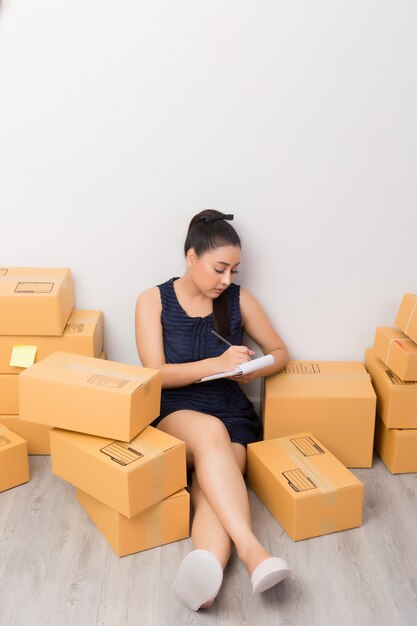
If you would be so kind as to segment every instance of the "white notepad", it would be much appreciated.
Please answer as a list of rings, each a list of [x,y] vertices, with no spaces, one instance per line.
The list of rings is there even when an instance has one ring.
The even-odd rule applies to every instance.
[[[233,376],[238,376],[249,373],[274,364],[274,359],[272,355],[266,355],[241,364],[234,370],[215,374],[202,378],[199,382],[204,382],[217,379]]]

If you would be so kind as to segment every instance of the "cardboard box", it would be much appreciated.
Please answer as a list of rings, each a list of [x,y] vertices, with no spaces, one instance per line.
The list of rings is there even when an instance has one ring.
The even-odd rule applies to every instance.
[[[52,472],[125,516],[130,518],[183,488],[187,484],[186,471],[185,443],[154,427],[148,427],[129,443],[111,440],[58,429],[51,430],[50,435]]]
[[[61,352],[56,352],[24,371],[20,375],[20,418],[29,421],[114,439],[129,441],[155,419],[159,415],[160,409],[161,377],[159,371],[95,358]]]
[[[249,486],[274,516],[290,537],[295,541],[361,526],[364,485],[348,470],[310,433],[302,433],[286,437],[264,441],[248,445],[248,468],[247,473]]]
[[[61,351],[96,357],[100,357],[103,346],[103,316],[101,311],[74,310],[65,326],[65,330],[61,336],[0,336],[0,373],[20,373],[23,368],[10,365],[10,361],[15,347],[24,346],[36,346],[36,354],[33,362],[39,362],[54,352]]]
[[[28,458],[26,442],[18,435],[9,430],[6,426],[0,423],[0,492],[4,491],[11,488],[29,481],[30,479]]]
[[[417,345],[400,330],[394,327],[379,327],[376,331],[374,343],[373,347],[376,355],[383,363],[403,381],[417,381]]]
[[[28,268],[0,267],[0,335],[62,335],[66,324],[73,308],[73,287],[70,269],[66,268]]]
[[[370,348],[365,351],[365,365],[371,376],[373,385],[377,395],[377,411],[381,418],[387,428],[417,428],[417,382],[406,382],[397,377],[384,363],[377,358],[374,350]]]
[[[377,415],[375,442],[375,450],[388,468],[392,474],[403,473],[417,472],[417,429],[388,429]]]
[[[0,415],[19,415],[19,375],[15,374],[0,374]]]
[[[129,519],[96,499],[77,489],[77,499],[97,527],[102,533],[114,551],[119,557],[124,556],[187,538],[189,534],[190,504],[190,497],[187,491],[183,489],[149,508],[137,515]]]
[[[417,343],[417,294],[405,293],[403,298],[394,323],[410,338]]]
[[[25,440],[27,444],[28,455],[50,455],[50,450],[49,433],[52,427],[20,420],[18,415],[1,415],[0,420],[5,426]]]
[[[347,467],[372,467],[372,460],[376,398],[369,376],[361,362],[312,362],[292,360],[281,372],[265,379],[262,416],[264,427],[264,440],[289,435],[295,432],[310,431]]]

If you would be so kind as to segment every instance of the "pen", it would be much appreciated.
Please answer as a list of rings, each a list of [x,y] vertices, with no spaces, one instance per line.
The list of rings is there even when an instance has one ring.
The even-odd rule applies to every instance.
[[[211,330],[211,333],[214,335],[224,343],[230,347],[232,345],[229,341],[224,338],[214,330]]]

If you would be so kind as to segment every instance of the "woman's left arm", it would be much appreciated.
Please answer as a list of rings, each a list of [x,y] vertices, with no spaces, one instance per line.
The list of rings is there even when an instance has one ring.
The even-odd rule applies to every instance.
[[[263,309],[254,296],[249,293],[245,289],[241,288],[240,293],[240,306],[244,330],[247,335],[256,342],[264,354],[271,354],[274,359],[274,364],[251,373],[235,379],[243,383],[249,382],[255,378],[269,376],[281,370],[287,363],[289,359],[288,352],[285,344],[275,330],[271,322]]]

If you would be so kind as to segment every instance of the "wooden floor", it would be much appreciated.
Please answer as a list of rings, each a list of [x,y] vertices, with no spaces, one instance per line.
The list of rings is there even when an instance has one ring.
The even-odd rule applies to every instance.
[[[363,626],[412,626],[417,624],[417,473],[393,477],[376,456],[373,469],[353,471],[366,485],[364,522],[361,528],[294,543],[287,536],[254,494],[250,493],[254,528],[271,552],[287,559],[293,568],[292,577],[257,598],[252,596],[248,576],[235,554],[226,571],[223,587],[214,606],[209,611],[193,613],[178,603],[171,590],[172,581],[181,560],[192,547],[189,539],[120,559],[116,557],[77,502],[71,486],[51,474],[49,457],[32,456],[30,461],[32,479],[28,484],[0,494],[0,626],[93,625],[125,626],[208,624],[212,625]]]

